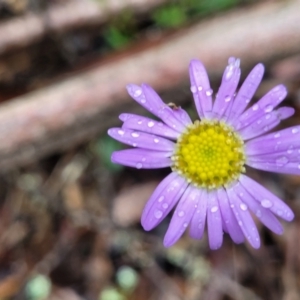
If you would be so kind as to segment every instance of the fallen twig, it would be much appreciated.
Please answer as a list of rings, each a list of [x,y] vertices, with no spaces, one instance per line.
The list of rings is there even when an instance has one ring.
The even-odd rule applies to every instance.
[[[138,83],[147,82],[159,90],[178,87],[183,81],[187,81],[187,68],[190,59],[194,57],[201,58],[213,75],[220,75],[221,71],[229,56],[233,55],[242,58],[243,67],[247,67],[259,61],[267,61],[300,51],[300,37],[299,22],[300,0],[279,3],[269,3],[244,10],[238,10],[211,20],[196,25],[166,40],[162,43],[142,51],[101,64],[91,70],[45,88],[17,98],[0,106],[0,166],[2,170],[33,161],[56,151],[66,149],[88,140],[108,127],[111,120],[111,111],[115,115],[122,105],[128,105],[130,99],[126,96],[125,85],[129,82]]]

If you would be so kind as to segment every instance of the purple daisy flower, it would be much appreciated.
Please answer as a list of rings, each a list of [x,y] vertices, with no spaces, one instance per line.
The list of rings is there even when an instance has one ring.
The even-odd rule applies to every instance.
[[[239,59],[230,58],[223,75],[222,82],[214,102],[212,100],[212,91],[206,71],[202,63],[197,60],[192,60],[189,69],[192,93],[200,120],[193,123],[187,113],[179,107],[166,105],[152,88],[144,83],[140,86],[129,84],[127,90],[131,97],[163,122],[132,114],[121,114],[120,118],[123,122],[122,128],[113,128],[108,130],[108,135],[135,148],[113,152],[112,157],[113,162],[140,169],[146,169],[171,167],[172,171],[158,186],[145,206],[142,216],[141,223],[145,230],[151,230],[160,223],[175,206],[176,207],[164,240],[164,246],[168,247],[174,244],[188,227],[191,238],[201,239],[207,222],[210,249],[218,249],[222,244],[224,232],[228,233],[235,243],[242,243],[246,238],[254,248],[260,248],[260,236],[251,214],[255,215],[264,225],[277,234],[282,234],[283,228],[276,216],[290,222],[294,217],[293,212],[283,201],[259,184],[245,175],[245,165],[262,170],[283,173],[300,174],[299,154],[300,150],[300,125],[266,134],[283,120],[293,115],[295,109],[288,107],[276,108],[287,95],[287,89],[282,85],[276,86],[251,107],[247,107],[261,81],[265,68],[261,63],[254,67],[236,94],[241,72]]]

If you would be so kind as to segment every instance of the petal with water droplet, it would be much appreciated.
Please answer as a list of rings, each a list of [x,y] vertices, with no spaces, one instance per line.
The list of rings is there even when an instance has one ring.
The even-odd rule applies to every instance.
[[[211,94],[210,92],[207,96],[206,91],[212,90],[211,89],[207,73],[203,64],[198,60],[193,59],[190,63],[189,70],[191,85],[193,87],[198,87],[193,95],[198,114],[200,118],[206,117],[208,113],[211,112],[212,108],[212,99]],[[198,88],[201,87],[201,89]]]
[[[268,199],[272,204],[272,206],[268,209],[271,211],[275,214],[288,221],[290,221],[294,218],[294,214],[290,208],[280,199],[262,186],[258,183],[250,178],[244,175],[241,175],[239,180],[245,189],[254,199],[260,203],[265,199]]]
[[[195,204],[199,203],[198,202],[200,193],[199,189],[194,187],[190,185],[186,190],[179,202],[172,217],[171,221],[166,234],[164,238],[164,246],[169,247],[176,243],[178,239],[182,236],[187,226],[190,222],[196,209]]]
[[[135,167],[146,169],[162,168],[171,166],[172,164],[170,157],[173,154],[169,152],[155,151],[139,149],[127,149],[113,152],[111,158],[112,162],[120,164],[127,166],[137,168]]]
[[[148,201],[144,209],[142,214],[141,223],[144,229],[148,231],[152,229],[158,225],[166,216],[172,209],[176,204],[183,194],[188,184],[187,183],[184,178],[173,172],[165,178],[157,187]],[[162,214],[160,218],[156,218],[156,212],[161,210]],[[157,200],[164,196],[164,200],[160,202]]]
[[[227,193],[223,188],[219,188],[217,194],[218,200],[223,220],[226,225],[226,226],[228,233],[234,242],[238,244],[243,242],[245,239],[244,235],[241,229],[238,225],[237,221],[234,215],[230,206],[228,198]]]
[[[214,250],[220,248],[222,244],[223,240],[222,218],[221,213],[219,209],[219,204],[217,199],[217,195],[216,191],[210,191],[208,194],[208,203],[207,216],[208,236],[210,248]]]
[[[136,130],[161,136],[172,139],[177,139],[180,135],[180,133],[179,133],[163,123],[149,118],[132,114],[128,114],[123,113],[119,117],[124,123],[123,122],[122,128],[126,128]]]

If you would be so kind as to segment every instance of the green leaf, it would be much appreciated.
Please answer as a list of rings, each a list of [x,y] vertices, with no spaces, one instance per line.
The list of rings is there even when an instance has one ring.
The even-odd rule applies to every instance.
[[[184,9],[178,5],[168,5],[170,6],[160,8],[154,12],[153,17],[155,23],[159,26],[165,28],[175,28],[179,27],[185,23],[187,19],[187,17],[186,13]]]
[[[114,26],[110,26],[104,33],[104,38],[108,44],[108,45],[114,49],[119,49],[124,47],[128,45],[130,41],[130,37],[125,34],[118,28]]]
[[[191,8],[195,10],[201,15],[207,15],[216,12],[225,10],[233,7],[239,4],[240,0],[191,0]]]

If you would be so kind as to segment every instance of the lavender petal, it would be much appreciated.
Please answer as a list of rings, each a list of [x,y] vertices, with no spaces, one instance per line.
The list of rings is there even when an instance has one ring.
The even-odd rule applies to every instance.
[[[148,201],[144,209],[141,220],[141,224],[146,231],[150,230],[157,226],[168,214],[173,208],[182,196],[188,185],[185,179],[174,172],[173,172],[165,178],[158,186]]]
[[[182,235],[186,229],[190,222],[196,209],[199,198],[199,189],[194,187],[190,185],[186,190],[179,202],[176,208],[172,217],[171,221],[164,239],[164,243],[165,247],[169,247],[176,243],[177,241]]]
[[[253,138],[266,133],[275,127],[280,123],[280,121],[285,119],[293,115],[295,111],[293,108],[289,107],[282,107],[277,110],[275,110],[260,117],[247,126],[238,131],[240,132],[239,133],[244,140],[252,139]]]
[[[228,187],[227,192],[231,207],[238,223],[245,236],[251,245],[252,247],[256,249],[260,247],[260,239],[258,231],[254,222],[248,210],[244,210],[240,208],[245,204],[240,200],[234,189],[234,186],[233,186],[229,188]]]
[[[227,229],[227,231],[234,242],[238,244],[244,242],[245,238],[245,237],[239,225],[238,224],[230,206],[230,205],[226,191],[222,188],[219,188],[217,194],[218,200],[223,220]]]
[[[262,162],[252,161],[249,159],[247,159],[247,165],[252,167],[253,168],[270,172],[275,172],[285,174],[289,174],[300,175],[300,163],[298,162],[288,162],[286,163],[287,158],[285,156],[281,156],[277,158],[275,162]]]
[[[174,108],[173,111],[174,116],[182,123],[186,126],[190,125],[191,123],[192,125],[192,121],[191,119],[185,110],[180,107],[176,108]]]
[[[282,151],[287,151],[291,145],[295,148],[300,148],[300,126],[296,126],[275,132],[259,137],[247,142],[245,145],[245,150],[247,155],[251,155],[262,154],[277,152]]]
[[[240,175],[239,181],[248,192],[255,200],[259,202],[261,206],[270,210],[276,215],[287,221],[293,220],[294,214],[290,208],[280,199],[262,186],[255,181],[244,175]]]
[[[217,193],[214,191],[212,191],[208,193],[208,199],[207,216],[208,236],[210,248],[213,250],[215,250],[221,247],[223,240],[222,218],[221,214],[217,197]]]
[[[128,114],[122,113],[119,117],[124,123],[123,122],[122,128],[126,128],[140,131],[150,133],[168,138],[176,140],[180,135],[181,134],[177,132],[173,130],[173,129],[161,122],[154,120],[145,117],[132,114]]]
[[[158,151],[165,151],[170,152],[174,151],[175,144],[169,140],[163,138],[158,136],[129,129],[119,128],[112,128],[108,130],[108,134],[113,138],[125,144],[132,145],[130,146],[146,149]]]
[[[209,81],[207,73],[203,64],[198,60],[193,59],[190,63],[189,70],[191,86],[191,90],[193,94],[194,99],[197,111],[200,118],[207,117],[210,113],[212,109],[212,92]]]
[[[171,108],[164,103],[159,96],[149,85],[143,84],[139,88],[139,86],[132,84],[127,85],[127,90],[130,96],[142,106],[156,116],[160,118],[168,125],[173,129],[178,132],[182,132],[185,128],[184,124],[177,119],[174,115]]]
[[[262,117],[268,114],[273,111],[276,106],[281,103],[286,96],[287,92],[286,87],[282,85],[278,85],[271,90],[256,103],[244,112],[237,120],[233,122],[233,126],[234,126],[236,130],[240,130],[245,127],[252,123],[258,121]]]
[[[233,101],[234,95],[240,79],[241,71],[239,67],[241,61],[232,57],[228,59],[228,65],[225,70],[223,76],[221,84],[217,94],[216,99],[213,106],[213,115],[220,119],[221,119],[223,115],[228,116],[229,112],[228,108]]]
[[[195,239],[201,239],[203,235],[205,227],[207,211],[208,197],[206,190],[200,190],[199,188],[199,194],[197,208],[192,218],[190,226],[190,236]]]
[[[111,158],[112,162],[139,169],[147,169],[162,168],[171,166],[172,164],[170,157],[173,154],[170,152],[163,152],[147,150],[139,149],[127,149],[113,152]]]
[[[282,234],[283,232],[283,227],[271,211],[267,208],[262,207],[259,202],[256,201],[247,191],[243,186],[244,185],[240,184],[234,187],[236,193],[243,202],[243,205],[239,209],[246,210],[249,208],[264,225],[272,231],[277,234]]]
[[[175,116],[174,112],[169,106],[164,103],[156,92],[149,86],[143,83],[142,88],[143,92],[146,98],[149,103],[151,100],[152,108],[153,108],[151,112],[156,116],[158,117],[166,124],[174,130],[181,133],[185,130],[185,126],[183,122],[178,120]]]
[[[249,103],[257,89],[262,79],[264,72],[264,66],[261,64],[259,64],[254,67],[245,80],[242,85],[234,100],[228,119],[230,123],[240,116],[240,115],[245,109]]]

